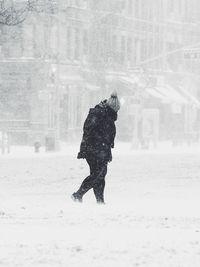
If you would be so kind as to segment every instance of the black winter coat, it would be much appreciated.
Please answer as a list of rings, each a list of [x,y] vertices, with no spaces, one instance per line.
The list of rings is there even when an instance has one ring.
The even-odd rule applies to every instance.
[[[107,162],[112,160],[112,155],[111,150],[114,146],[114,141],[116,133],[115,121],[117,120],[117,113],[107,105],[105,100],[95,107],[90,109],[89,113],[84,123],[83,132],[83,136],[82,141],[80,147],[80,151],[78,154],[78,158],[90,158],[99,159]]]

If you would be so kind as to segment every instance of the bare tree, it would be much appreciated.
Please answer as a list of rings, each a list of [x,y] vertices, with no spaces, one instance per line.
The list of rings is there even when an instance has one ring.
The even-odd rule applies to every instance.
[[[18,7],[13,1],[11,2],[4,0],[0,2],[0,24],[6,25],[9,26],[13,26],[18,24],[22,22],[26,19],[29,9],[29,1],[24,3],[23,2],[23,6]]]
[[[56,1],[52,0],[25,0],[19,4],[19,2],[15,2],[14,0],[0,0],[0,24],[10,26],[14,26],[19,24],[23,22],[27,17],[30,11],[31,12],[55,12],[56,8]]]

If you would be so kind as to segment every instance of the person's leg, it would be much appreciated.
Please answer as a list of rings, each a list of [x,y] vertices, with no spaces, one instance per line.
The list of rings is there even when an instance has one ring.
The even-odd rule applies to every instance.
[[[84,194],[93,187],[93,180],[95,175],[96,165],[96,161],[92,159],[86,159],[87,162],[89,166],[90,170],[90,174],[89,176],[85,178],[77,192],[76,192],[71,196],[76,200],[77,200],[81,201]]]
[[[105,179],[102,180],[102,181],[97,184],[93,187],[94,192],[97,203],[104,203],[104,193],[105,183]]]
[[[107,173],[107,162],[98,162],[97,167],[96,173],[96,177],[95,182],[93,186],[93,189],[97,203],[104,203],[104,197],[105,181],[105,177]]]

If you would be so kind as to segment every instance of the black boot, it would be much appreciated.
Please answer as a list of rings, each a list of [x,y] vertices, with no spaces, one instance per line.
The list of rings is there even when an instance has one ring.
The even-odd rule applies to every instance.
[[[104,200],[97,200],[97,204],[102,205],[102,204],[105,205],[105,204]]]
[[[73,193],[71,197],[73,201],[78,202],[80,202],[81,204],[82,200],[82,195],[81,197],[78,193],[74,192],[76,193]]]

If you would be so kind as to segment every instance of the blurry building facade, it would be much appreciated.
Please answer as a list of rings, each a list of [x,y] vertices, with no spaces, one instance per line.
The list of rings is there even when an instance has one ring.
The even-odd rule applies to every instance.
[[[200,3],[196,0],[154,0],[150,1],[140,0],[78,0],[60,1],[48,1],[45,9],[31,12],[24,22],[14,27],[1,26],[0,49],[1,70],[0,75],[0,88],[3,96],[0,108],[1,126],[3,130],[12,132],[12,139],[21,139],[22,143],[32,143],[38,140],[43,143],[50,138],[55,140],[59,138],[70,141],[80,137],[82,125],[89,108],[102,99],[108,97],[113,88],[117,90],[122,101],[122,109],[119,119],[119,138],[123,139],[132,138],[138,139],[146,127],[149,116],[152,118],[155,138],[159,136],[164,139],[174,137],[165,135],[165,130],[168,126],[168,120],[172,121],[171,131],[176,137],[181,133],[192,132],[197,119],[199,106],[198,93],[200,60],[191,57],[192,53],[198,50],[200,42],[199,17]],[[182,122],[179,130],[176,121]],[[6,98],[8,105],[3,104]],[[140,117],[144,112],[143,121]]]

